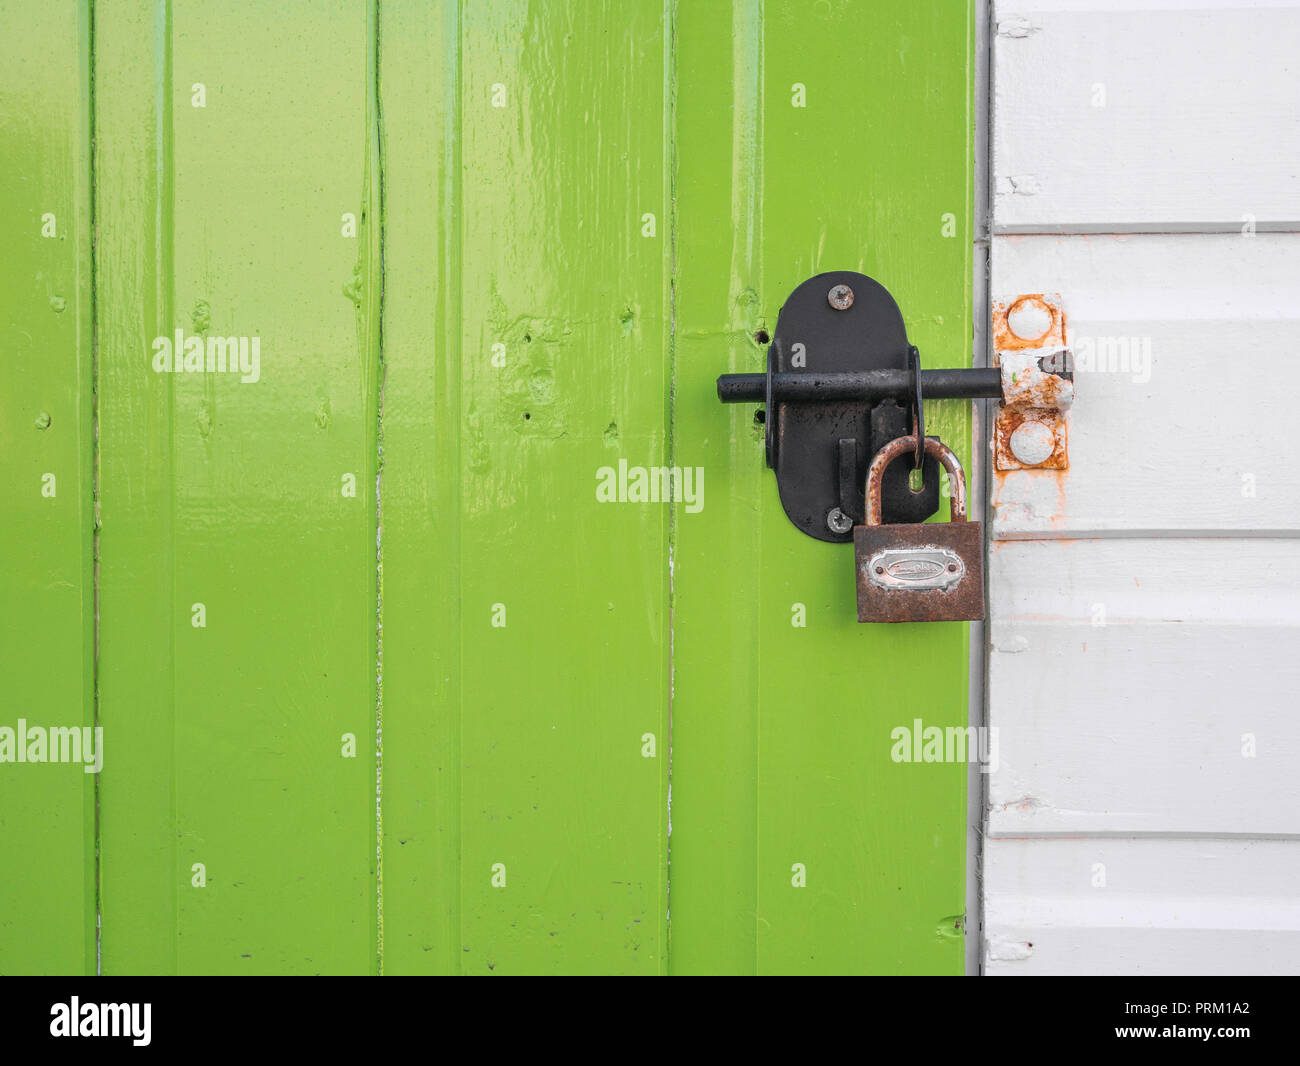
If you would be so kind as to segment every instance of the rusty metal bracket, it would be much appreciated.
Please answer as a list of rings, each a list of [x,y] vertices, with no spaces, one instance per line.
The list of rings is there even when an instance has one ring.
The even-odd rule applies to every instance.
[[[1072,355],[1067,342],[1067,322],[1060,294],[1035,293],[994,301],[992,315],[995,360],[1001,375],[1003,401],[999,406],[994,428],[995,467],[1001,471],[1025,469],[1068,469],[1068,412],[1074,400],[1074,373]]]
[[[782,506],[797,528],[820,540],[845,544],[853,539],[853,527],[864,521],[866,472],[872,458],[890,442],[907,434],[911,420],[923,436],[921,400],[1003,397],[1003,379],[999,369],[920,370],[919,354],[908,341],[902,314],[890,293],[875,280],[853,271],[834,271],[816,275],[796,287],[782,306],[768,352],[767,374],[731,374],[718,377],[717,394],[724,403],[765,403],[766,460],[776,473]],[[922,463],[922,490],[913,492],[906,464],[895,464],[882,475],[883,523],[920,523],[939,509],[939,474],[937,461],[927,453]]]

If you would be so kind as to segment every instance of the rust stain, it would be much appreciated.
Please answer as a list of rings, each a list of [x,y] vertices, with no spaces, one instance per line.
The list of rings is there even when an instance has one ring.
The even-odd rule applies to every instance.
[[[994,424],[995,466],[1000,476],[1009,470],[1030,469],[1063,470],[1068,468],[1068,434],[1066,417],[1057,410],[1037,407],[1001,407]],[[1010,443],[1011,437],[1025,421],[1036,421],[1047,425],[1053,432],[1053,448],[1048,458],[1032,467],[1027,467],[1014,457]]]
[[[995,471],[999,473],[1022,469],[1068,470],[1068,439],[1066,414],[1074,399],[1073,365],[1067,346],[1067,321],[1060,293],[1028,293],[992,302],[992,324],[995,355],[1002,372],[1004,400],[999,407],[994,428]],[[1050,433],[1051,449],[1041,462],[1027,463],[1017,457],[1011,443],[1013,434],[1028,422],[1041,424]],[[1024,441],[1017,441],[1025,455]]]
[[[869,526],[881,525],[883,475],[890,462],[916,448],[916,436],[905,436],[893,440],[877,452],[868,468],[865,503],[866,511],[865,524]],[[949,474],[950,500],[950,521],[965,522],[967,517],[966,482],[964,471],[955,454],[938,440],[927,437],[924,447],[926,454],[941,462]]]
[[[1066,349],[1061,348],[1040,357],[1022,371],[1008,369],[1013,380],[1008,381],[1004,375],[1004,400],[1009,406],[1026,407],[1068,408],[1072,404],[1074,396],[1073,366]]]
[[[1022,294],[1013,300],[996,300],[992,306],[992,320],[994,347],[996,351],[1008,351],[1065,345],[1066,319],[1060,294]],[[1045,332],[1035,337],[1023,337],[1013,332],[1009,321],[1012,316],[1018,316],[1026,312],[1035,312],[1050,319],[1050,323]]]
[[[1052,529],[1057,530],[1066,528],[1067,508],[1066,479],[1069,475],[1061,469],[1054,469],[1052,475],[1056,490],[1056,505],[1049,524]],[[1064,464],[1068,466],[1068,461]]]

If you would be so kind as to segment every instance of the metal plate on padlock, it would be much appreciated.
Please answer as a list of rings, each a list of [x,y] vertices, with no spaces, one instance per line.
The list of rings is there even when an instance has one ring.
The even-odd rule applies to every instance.
[[[928,547],[923,548],[883,549],[877,551],[867,560],[864,570],[868,579],[872,584],[884,589],[927,589],[944,590],[959,582],[966,574],[966,567],[960,555],[946,548]]]

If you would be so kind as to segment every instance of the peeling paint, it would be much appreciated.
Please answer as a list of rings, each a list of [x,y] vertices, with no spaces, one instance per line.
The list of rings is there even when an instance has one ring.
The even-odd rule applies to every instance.
[[[1018,635],[1005,639],[993,639],[993,650],[1000,653],[1009,654],[1015,654],[1027,651],[1030,645],[1027,638],[1022,635]]]
[[[1003,175],[997,177],[998,191],[999,195],[1009,195],[1032,196],[1036,195],[1042,190],[1037,176],[1025,174],[1027,175]]]
[[[989,961],[1022,961],[1029,958],[1033,953],[1033,942],[1007,939],[996,937],[990,937],[986,943],[986,956]]]
[[[958,939],[963,936],[966,926],[966,917],[963,913],[942,917],[936,925],[936,935],[941,939]]]
[[[1041,30],[1041,25],[1025,15],[1012,15],[997,21],[997,36],[1010,39],[1023,39],[1031,36]]]

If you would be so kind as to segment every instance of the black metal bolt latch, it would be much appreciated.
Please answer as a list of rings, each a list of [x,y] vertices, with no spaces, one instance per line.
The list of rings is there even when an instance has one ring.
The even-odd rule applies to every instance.
[[[794,525],[820,541],[849,542],[854,525],[864,522],[866,471],[873,456],[892,440],[910,433],[919,439],[913,465],[922,468],[922,490],[912,491],[906,462],[892,463],[882,481],[882,511],[885,524],[922,522],[939,507],[938,463],[922,451],[925,400],[1002,398],[1002,378],[999,369],[921,370],[918,350],[909,344],[901,312],[889,292],[875,280],[856,272],[836,271],[816,275],[798,286],[782,306],[768,352],[767,373],[725,374],[717,379],[717,394],[723,403],[764,403],[767,463],[775,470],[783,506]]]

